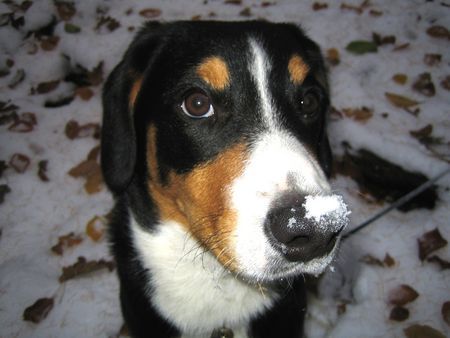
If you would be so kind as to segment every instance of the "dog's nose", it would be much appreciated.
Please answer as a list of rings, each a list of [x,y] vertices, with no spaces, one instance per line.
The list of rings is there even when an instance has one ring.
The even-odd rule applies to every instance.
[[[267,215],[265,223],[265,231],[271,243],[287,260],[295,262],[306,262],[326,255],[334,248],[338,236],[343,229],[347,222],[347,213],[340,215],[332,215],[332,220],[330,223],[330,216],[327,213],[319,217],[311,217],[311,210],[306,210],[308,206],[305,196],[293,193],[289,193],[284,195],[275,202]]]

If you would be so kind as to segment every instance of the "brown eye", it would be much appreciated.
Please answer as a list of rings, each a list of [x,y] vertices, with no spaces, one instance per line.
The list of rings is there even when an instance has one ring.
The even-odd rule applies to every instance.
[[[301,111],[302,113],[302,117],[305,119],[311,119],[315,117],[319,111],[320,109],[320,105],[319,98],[315,93],[311,92],[306,92],[301,99],[300,104]]]
[[[190,94],[185,98],[181,106],[184,113],[193,118],[203,118],[211,116],[214,114],[214,109],[210,97],[203,93],[198,91]]]

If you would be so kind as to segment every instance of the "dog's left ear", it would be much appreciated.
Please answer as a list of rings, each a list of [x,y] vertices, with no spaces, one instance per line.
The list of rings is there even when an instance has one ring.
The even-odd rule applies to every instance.
[[[103,118],[101,142],[101,164],[105,183],[112,192],[117,195],[125,191],[133,178],[135,171],[137,153],[136,134],[134,123],[134,107],[139,93],[143,75],[146,69],[150,65],[160,43],[164,28],[163,24],[153,22],[147,24],[137,35],[125,54],[122,60],[115,68],[109,76],[105,84],[102,97],[103,107]]]

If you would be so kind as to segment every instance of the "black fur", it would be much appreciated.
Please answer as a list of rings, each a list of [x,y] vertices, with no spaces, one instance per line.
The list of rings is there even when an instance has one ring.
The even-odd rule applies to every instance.
[[[243,50],[249,33],[258,38],[267,50],[274,65],[269,82],[277,104],[283,112],[283,125],[314,153],[326,173],[330,173],[331,153],[325,130],[325,114],[328,109],[328,89],[326,85],[326,74],[319,48],[294,25],[259,22],[231,23],[209,22],[179,22],[165,24],[149,23],[139,32],[120,62],[110,75],[105,85],[103,97],[102,167],[106,183],[117,199],[110,226],[112,248],[118,267],[123,315],[133,337],[175,337],[181,334],[168,319],[163,319],[144,294],[153,286],[146,271],[140,262],[130,240],[129,220],[131,211],[140,225],[151,231],[158,220],[158,213],[147,190],[148,173],[146,153],[147,129],[151,123],[157,126],[157,153],[160,179],[164,182],[170,170],[180,173],[188,172],[197,165],[211,159],[225,149],[243,139],[249,144],[264,127],[254,110],[257,95],[246,67],[245,56],[237,52]],[[306,307],[303,278],[272,286],[285,295],[272,308],[249,324],[249,336],[254,338],[299,337],[302,331],[304,311]],[[219,54],[227,61],[233,82],[230,88],[221,93],[210,92],[215,104],[216,114],[210,119],[194,121],[180,112],[179,104],[188,89],[196,87],[208,90],[193,72],[192,67],[206,56]],[[320,95],[320,115],[313,121],[304,121],[298,117],[297,93],[313,87]],[[311,71],[301,88],[296,88],[287,80],[286,67],[288,57],[294,53],[299,53],[308,65]],[[143,78],[142,86],[135,103],[134,109],[130,109],[129,96],[132,85],[138,76]]]

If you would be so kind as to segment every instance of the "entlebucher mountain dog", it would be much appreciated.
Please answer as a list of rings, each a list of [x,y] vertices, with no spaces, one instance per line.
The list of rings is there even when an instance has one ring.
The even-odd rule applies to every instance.
[[[118,268],[122,312],[132,337],[236,337],[301,337],[306,307],[304,274],[320,274],[333,259],[348,213],[341,197],[334,195],[327,180],[330,173],[331,153],[325,128],[329,99],[326,71],[319,48],[296,25],[261,22],[189,22],[147,23],[137,35],[105,84],[103,96],[102,165],[105,181],[116,200],[110,223],[111,246]]]

